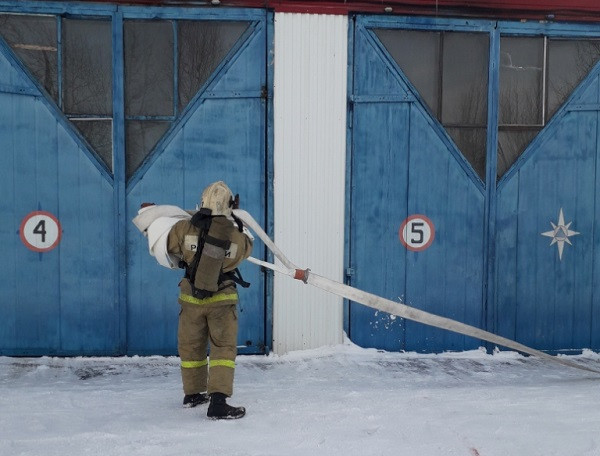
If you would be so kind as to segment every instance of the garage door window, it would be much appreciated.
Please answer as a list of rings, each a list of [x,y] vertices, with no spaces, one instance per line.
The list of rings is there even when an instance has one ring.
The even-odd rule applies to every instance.
[[[502,177],[519,157],[599,60],[600,56],[600,41],[594,40],[553,39],[546,37],[520,37],[502,36],[500,43],[500,86],[499,109],[498,154],[498,178]]]
[[[126,172],[128,179],[139,168],[174,122],[209,79],[212,74],[239,39],[248,26],[248,22],[149,20],[129,20],[124,22],[125,90],[126,142]]]
[[[487,100],[489,48],[489,39],[487,34],[473,33],[377,29],[376,34],[425,103],[432,114],[443,125],[450,136],[481,179],[485,180],[487,113]]]

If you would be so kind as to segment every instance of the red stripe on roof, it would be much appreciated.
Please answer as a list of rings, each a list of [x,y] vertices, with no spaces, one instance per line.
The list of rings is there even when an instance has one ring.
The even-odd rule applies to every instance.
[[[512,19],[545,19],[587,21],[600,22],[600,1],[596,0],[441,0],[331,0],[324,1],[316,0],[219,0],[218,6],[213,5],[210,0],[201,1],[171,0],[82,0],[96,3],[100,2],[121,5],[143,5],[166,6],[199,7],[243,7],[272,9],[278,12],[288,12],[318,14],[383,13],[410,15],[434,15],[442,17],[458,17]]]

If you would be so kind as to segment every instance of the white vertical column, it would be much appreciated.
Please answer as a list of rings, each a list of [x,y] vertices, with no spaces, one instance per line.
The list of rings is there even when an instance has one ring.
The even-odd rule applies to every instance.
[[[301,268],[309,267],[317,273],[338,281],[343,279],[346,140],[346,102],[348,17],[343,15],[315,15],[288,13],[275,13],[274,123],[274,219],[275,241],[290,259]],[[273,350],[278,353],[341,343],[343,335],[343,303],[342,299],[285,277],[274,276]]]

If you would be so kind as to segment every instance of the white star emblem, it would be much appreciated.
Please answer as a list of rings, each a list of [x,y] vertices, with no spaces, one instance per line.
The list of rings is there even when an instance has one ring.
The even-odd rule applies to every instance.
[[[553,230],[541,233],[541,235],[552,238],[550,245],[557,244],[559,256],[559,260],[563,261],[562,260],[562,256],[565,242],[572,246],[572,244],[569,239],[569,237],[580,234],[579,232],[573,231],[569,229],[572,221],[565,225],[564,217],[562,207],[559,212],[558,224],[551,223]]]

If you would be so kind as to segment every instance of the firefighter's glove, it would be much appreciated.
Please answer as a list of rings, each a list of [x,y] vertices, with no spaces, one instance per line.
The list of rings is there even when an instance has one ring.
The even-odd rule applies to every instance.
[[[237,217],[233,214],[232,213],[232,217],[240,233],[243,232],[244,228],[243,222]]]

